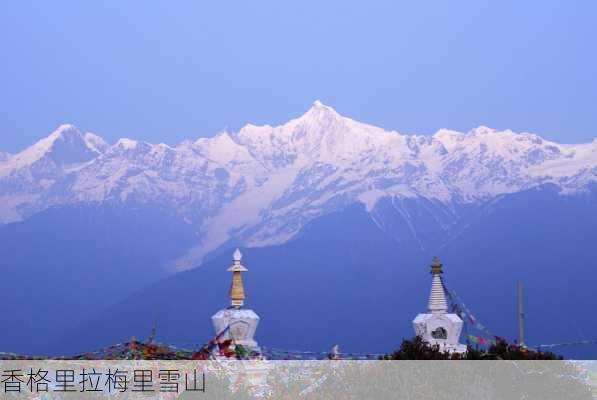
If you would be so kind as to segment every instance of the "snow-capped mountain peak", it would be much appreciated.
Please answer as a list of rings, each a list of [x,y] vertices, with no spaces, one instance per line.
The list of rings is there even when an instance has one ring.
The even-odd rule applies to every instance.
[[[51,142],[61,138],[67,138],[81,135],[80,131],[72,124],[61,124],[47,137],[41,141]]]
[[[47,137],[39,141],[35,144],[24,151],[27,155],[31,156],[30,160],[34,161],[44,156],[50,156],[57,164],[73,164],[88,161],[97,156],[100,152],[98,147],[105,150],[106,146],[102,139],[95,135],[91,134],[83,135],[74,125],[68,124],[61,125]]]
[[[384,144],[404,142],[404,137],[396,132],[389,132],[377,127],[359,122],[341,115],[332,108],[317,100],[303,115],[279,126],[257,126],[249,124],[245,126],[236,134],[231,135],[236,142],[246,147],[254,158],[270,168],[288,167],[301,159],[325,163],[348,162],[352,159],[372,150],[382,149]]]
[[[70,124],[62,124],[48,136],[40,140],[22,152],[18,154],[18,159],[32,163],[47,155],[52,152],[55,146],[67,146],[75,144],[81,141],[85,142],[77,128]]]
[[[299,119],[308,120],[306,119],[317,120],[325,120],[342,118],[342,116],[333,108],[324,104],[319,100],[315,100],[309,110]]]
[[[10,158],[10,162],[3,164],[0,168],[0,176],[10,174],[16,171],[33,166],[38,163],[42,163],[47,170],[75,165],[87,162],[92,160],[100,154],[101,150],[108,146],[97,136],[92,134],[82,135],[80,131],[74,126],[70,124],[62,124],[48,136],[44,138],[17,154]],[[46,165],[48,163],[53,165]]]

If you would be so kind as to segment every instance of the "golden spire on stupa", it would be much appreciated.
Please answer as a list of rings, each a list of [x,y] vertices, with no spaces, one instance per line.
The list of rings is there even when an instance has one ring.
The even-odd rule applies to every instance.
[[[432,260],[431,267],[431,274],[435,275],[438,274],[442,274],[443,272],[442,268],[442,264],[439,258],[440,257],[434,256]]]
[[[233,265],[226,270],[233,273],[231,286],[229,292],[229,296],[231,300],[231,305],[234,307],[242,307],[244,303],[245,295],[241,274],[243,272],[249,271],[241,264],[242,254],[237,248],[233,255]]]

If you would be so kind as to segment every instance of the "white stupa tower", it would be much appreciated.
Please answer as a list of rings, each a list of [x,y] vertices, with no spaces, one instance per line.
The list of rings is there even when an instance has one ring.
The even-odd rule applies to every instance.
[[[463,325],[462,319],[457,315],[452,313],[448,313],[447,300],[446,302],[445,292],[441,277],[442,272],[442,265],[438,257],[434,257],[431,265],[432,285],[428,303],[428,312],[417,315],[413,322],[413,324],[416,335],[421,337],[427,342],[433,345],[439,345],[441,351],[446,351],[460,353],[466,352],[466,345],[459,343],[460,336]]]
[[[241,263],[242,255],[238,248],[233,255],[233,264],[228,270],[232,275],[232,282],[229,292],[230,306],[217,312],[211,319],[216,335],[226,330],[227,327],[230,327],[220,339],[222,340],[231,339],[238,344],[250,351],[260,352],[260,348],[254,339],[254,335],[260,319],[258,315],[252,310],[244,308],[245,295],[241,273],[248,271]]]

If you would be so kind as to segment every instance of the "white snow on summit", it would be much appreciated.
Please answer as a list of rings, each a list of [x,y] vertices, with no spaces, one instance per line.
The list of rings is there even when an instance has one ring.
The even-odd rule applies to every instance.
[[[245,125],[238,133],[222,132],[213,137],[185,142],[175,147],[124,139],[111,146],[98,136],[90,133],[82,134],[72,125],[63,125],[47,137],[17,154],[0,158],[0,222],[17,221],[56,204],[113,201],[167,205],[197,227],[203,240],[176,266],[180,268],[196,265],[204,255],[231,239],[252,246],[281,243],[291,238],[310,220],[360,201],[371,212],[380,198],[423,198],[444,203],[464,203],[488,201],[506,193],[513,193],[549,183],[558,186],[562,194],[583,193],[591,183],[597,181],[597,140],[584,144],[559,144],[530,133],[499,131],[482,126],[465,133],[442,129],[431,136],[402,134],[358,122],[341,115],[317,100],[306,113],[279,126]]]
[[[99,136],[89,132],[87,132],[83,136],[87,146],[99,154],[103,154],[109,147],[108,143],[104,139]]]
[[[87,138],[82,135],[73,125],[66,124],[60,126],[47,137],[40,140],[36,143],[19,153],[11,157],[10,162],[0,165],[0,178],[28,167],[32,167],[39,162],[52,162],[56,167],[83,163],[91,160],[101,154],[97,147],[103,140],[94,135],[88,134]]]

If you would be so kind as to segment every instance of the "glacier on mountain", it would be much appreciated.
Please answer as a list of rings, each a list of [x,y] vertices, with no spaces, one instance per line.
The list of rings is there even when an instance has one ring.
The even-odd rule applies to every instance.
[[[213,137],[184,142],[174,147],[126,139],[110,145],[97,135],[79,132],[73,125],[62,125],[47,137],[15,155],[0,154],[0,222],[5,223],[21,220],[55,205],[110,202],[129,204],[157,204],[174,209],[196,228],[202,239],[187,255],[174,263],[176,268],[183,269],[197,265],[206,254],[231,240],[246,246],[259,246],[282,243],[294,237],[305,224],[317,217],[343,208],[355,202],[363,202],[377,224],[374,211],[380,199],[400,199],[421,198],[448,205],[491,201],[504,194],[513,193],[546,184],[556,185],[562,195],[582,194],[591,183],[597,181],[597,140],[584,144],[561,144],[546,140],[534,134],[499,131],[482,126],[465,133],[442,129],[433,135],[407,135],[358,122],[342,116],[317,100],[305,114],[280,126],[257,126],[249,124],[236,133],[222,132]]]

